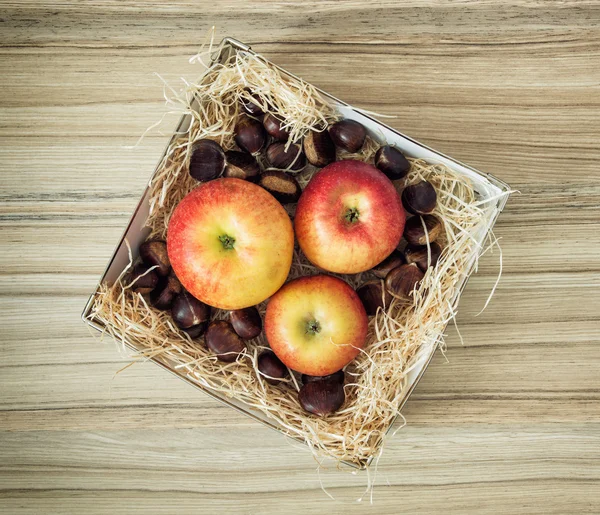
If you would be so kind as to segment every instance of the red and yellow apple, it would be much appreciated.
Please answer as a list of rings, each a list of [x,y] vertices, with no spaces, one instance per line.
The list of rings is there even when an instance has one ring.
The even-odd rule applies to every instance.
[[[293,229],[289,216],[279,202],[263,188],[243,180],[232,178],[223,178],[202,184],[186,196],[175,209],[168,226],[167,246],[169,258],[174,271],[181,283],[192,295],[208,305],[223,309],[240,309],[258,304],[276,292],[286,280],[292,261],[294,241]]]
[[[323,376],[331,374],[341,369],[358,355],[366,340],[368,321],[364,308],[356,292],[346,283],[340,279],[324,275],[301,277],[286,284],[269,300],[265,317],[265,333],[272,350],[285,365],[296,371],[313,376]]]
[[[330,164],[314,175],[302,194],[298,203],[294,222],[296,235],[301,249],[311,262],[322,269],[338,273],[357,273],[368,270],[385,259],[399,244],[405,226],[405,214],[400,197],[391,181],[381,172],[373,166],[363,162],[352,160],[344,160]]]

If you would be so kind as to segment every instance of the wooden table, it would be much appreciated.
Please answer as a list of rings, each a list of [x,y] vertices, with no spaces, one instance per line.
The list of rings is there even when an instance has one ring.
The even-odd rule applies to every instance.
[[[600,1],[449,2],[426,0],[365,2],[131,1],[44,2],[3,0],[0,12],[0,198],[0,513],[468,513],[598,513],[600,509],[600,156]],[[171,83],[200,71],[187,63],[212,24],[311,82],[357,106],[397,117],[389,123],[407,134],[510,183],[522,193],[512,197],[496,228],[503,241],[503,279],[488,309],[477,318],[498,273],[498,253],[485,257],[463,296],[458,321],[465,343],[449,328],[447,360],[439,353],[404,411],[409,425],[389,441],[378,467],[373,506],[351,503],[361,496],[367,478],[330,467],[320,477],[335,502],[324,495],[309,452],[223,406],[151,364],[140,364],[114,375],[125,363],[112,342],[98,343],[78,318],[122,231],[167,140],[153,132],[134,150],[124,149],[164,113],[158,72]]]

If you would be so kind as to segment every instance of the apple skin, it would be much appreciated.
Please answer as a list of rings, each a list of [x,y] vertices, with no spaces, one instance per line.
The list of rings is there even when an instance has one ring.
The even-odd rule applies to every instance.
[[[344,160],[330,164],[314,175],[302,194],[297,206],[294,225],[299,245],[309,261],[324,270],[337,273],[358,273],[368,270],[382,261],[398,246],[403,233],[406,216],[400,197],[391,181],[375,167],[361,161]],[[351,209],[358,211],[358,218],[355,222],[347,219]]]
[[[167,249],[172,268],[185,289],[204,303],[217,308],[232,310],[253,306],[262,302],[278,290],[287,278],[292,262],[294,242],[293,228],[289,216],[279,202],[263,188],[249,182],[234,178],[223,178],[201,184],[186,196],[177,206],[169,222],[167,240]],[[227,236],[234,238],[234,243],[219,240]]]
[[[280,360],[291,369],[313,376],[325,376],[338,371],[355,358],[365,345],[368,327],[368,319],[363,306],[356,292],[346,283],[340,279],[325,275],[298,278],[286,284],[269,300],[265,317],[265,333],[271,348]],[[309,331],[309,322],[318,321],[319,331],[313,334]]]

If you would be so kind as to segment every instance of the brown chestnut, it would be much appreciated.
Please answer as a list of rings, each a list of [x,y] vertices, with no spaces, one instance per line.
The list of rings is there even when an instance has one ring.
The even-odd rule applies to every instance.
[[[290,169],[296,171],[303,169],[306,165],[306,160],[303,152],[299,145],[292,143],[286,151],[286,144],[282,142],[277,142],[270,145],[267,150],[267,159],[272,167],[280,169]]]
[[[263,114],[263,111],[259,104],[259,102],[256,96],[247,91],[247,97],[241,97],[240,101],[244,110],[249,114],[255,116],[259,116]]]
[[[303,144],[304,152],[308,161],[313,165],[317,167],[323,167],[335,161],[336,157],[336,153],[335,146],[328,131],[324,130],[325,131],[311,131],[305,138]]]
[[[282,128],[283,122],[280,118],[270,113],[269,113],[264,116],[263,121],[263,125],[267,133],[274,138],[281,141],[287,141],[289,134],[288,130]]]
[[[357,152],[363,147],[367,133],[365,127],[357,121],[347,119],[349,120],[342,120],[332,125],[329,130],[330,135],[335,145],[349,152],[353,153]]]
[[[402,265],[390,271],[385,281],[386,289],[393,295],[405,299],[410,299],[412,293],[424,276],[423,272],[418,267],[414,262],[410,264]]]
[[[204,324],[210,319],[210,307],[199,300],[186,291],[183,291],[174,298],[171,309],[171,316],[176,325],[181,329],[187,329],[200,324]]]
[[[297,202],[300,197],[302,190],[297,180],[292,176],[282,171],[275,171],[271,170],[261,174],[258,183],[262,187],[274,196],[277,200],[283,204],[293,203]]]
[[[243,341],[235,332],[231,324],[223,320],[214,320],[209,325],[206,331],[205,337],[205,341],[209,349],[216,354],[218,359],[225,362],[234,362],[240,354],[244,351],[245,345]]]
[[[230,321],[236,333],[242,338],[246,340],[255,338],[262,332],[262,319],[257,309],[255,306],[236,310],[230,312]]]
[[[365,283],[356,290],[368,316],[372,316],[376,315],[378,308],[386,309],[392,302],[393,298],[387,290],[383,286],[383,282],[380,280],[376,280]]]
[[[155,269],[151,271],[149,266],[141,263],[135,266],[134,266],[129,275],[130,288],[134,291],[144,294],[150,293],[157,285],[159,281],[159,276]]]
[[[427,245],[408,245],[405,250],[405,252],[407,263],[416,263],[419,268],[424,272],[430,267],[435,267],[439,259],[442,250],[439,244],[435,242],[432,242],[429,247],[429,252]]]
[[[257,179],[260,172],[260,167],[255,157],[245,152],[242,152],[230,150],[230,151],[225,152],[226,166],[224,173],[224,177],[230,177],[253,181]]]
[[[384,279],[391,270],[407,262],[403,254],[399,251],[395,250],[385,259],[371,270],[375,276],[379,278]]]
[[[159,266],[154,270],[161,276],[168,276],[170,271],[170,261],[168,255],[166,243],[164,241],[156,240],[145,241],[140,247],[138,251],[143,262],[150,267],[155,266]]]
[[[258,155],[264,146],[267,138],[266,133],[262,124],[256,120],[244,115],[239,120],[235,127],[235,140],[237,145],[243,150],[253,155]]]
[[[259,355],[257,361],[257,366],[260,373],[268,383],[273,385],[278,383],[288,376],[288,370],[287,368],[272,351],[265,351]]]
[[[311,382],[330,380],[343,384],[345,379],[345,374],[343,370],[340,370],[332,374],[324,376],[313,376],[302,374],[302,383],[305,384]]]
[[[437,199],[437,195],[435,189],[432,184],[427,181],[423,180],[419,182],[405,187],[402,193],[402,202],[406,210],[412,214],[427,214],[432,212],[435,208]]]
[[[201,139],[192,144],[191,151],[191,155],[189,165],[189,172],[192,177],[199,181],[208,181],[219,177],[223,172],[225,168],[225,155],[223,150],[219,144],[209,139]]]
[[[171,308],[174,298],[180,293],[182,288],[179,281],[173,272],[168,277],[161,277],[157,287],[150,293],[150,299],[153,306],[160,310],[167,310]]]
[[[442,222],[435,216],[429,215],[411,217],[406,223],[403,235],[407,242],[412,245],[425,245],[433,242],[442,234]]]
[[[298,397],[300,404],[305,411],[320,416],[335,412],[343,405],[345,398],[344,386],[340,382],[329,380],[304,383],[299,392]]]
[[[208,321],[191,327],[186,329],[181,329],[181,330],[189,335],[191,339],[194,339],[200,337],[205,331],[208,325]]]
[[[388,145],[386,145],[379,148],[376,153],[374,159],[375,166],[387,176],[391,180],[396,180],[405,177],[410,170],[410,163],[400,150]]]

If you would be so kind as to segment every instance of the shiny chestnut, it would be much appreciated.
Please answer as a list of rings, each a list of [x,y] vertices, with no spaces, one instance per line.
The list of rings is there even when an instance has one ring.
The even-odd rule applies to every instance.
[[[379,308],[385,310],[391,303],[393,298],[389,292],[384,288],[382,280],[376,280],[365,283],[356,290],[368,316],[374,316]]]
[[[323,416],[335,412],[343,405],[345,398],[344,385],[337,381],[327,380],[323,381],[316,381],[304,383],[299,392],[298,397],[300,404],[304,410],[318,416]]]
[[[351,153],[357,153],[364,145],[367,133],[365,127],[357,121],[347,119],[334,123],[329,130],[330,135],[335,145]]]
[[[295,144],[290,144],[286,151],[286,143],[281,142],[277,142],[270,145],[267,150],[267,160],[272,167],[279,169],[289,169],[295,171],[301,171],[306,165],[306,160],[303,152],[299,145]]]
[[[259,355],[257,361],[257,367],[260,373],[268,383],[273,385],[278,383],[289,375],[287,368],[272,351],[265,351]]]
[[[419,268],[415,263],[402,265],[401,266],[390,271],[385,281],[385,288],[393,295],[405,299],[410,299],[412,295],[413,290],[417,287],[424,276],[423,272]]]
[[[216,354],[218,359],[225,362],[234,362],[246,347],[242,339],[236,333],[230,323],[223,320],[214,320],[209,325],[205,334],[205,341],[207,346],[212,352]]]
[[[406,176],[410,170],[410,163],[406,158],[401,151],[389,145],[386,145],[379,148],[376,153],[374,159],[375,166],[387,176],[391,180],[395,180],[400,179]]]
[[[419,268],[424,272],[430,267],[435,267],[438,261],[442,251],[440,245],[436,242],[432,242],[429,246],[425,245],[408,245],[405,249],[405,255],[408,263],[416,263]]]
[[[266,143],[267,137],[264,127],[261,122],[247,116],[243,115],[239,120],[235,127],[235,142],[241,149],[253,155],[258,155]]]
[[[406,222],[403,235],[407,242],[412,245],[426,245],[428,242],[432,243],[438,239],[442,233],[442,223],[436,216],[432,215],[417,216],[412,217]]]
[[[262,332],[262,319],[256,307],[251,307],[230,311],[230,321],[236,333],[242,338],[246,340],[255,338]]]
[[[189,165],[189,174],[195,179],[199,181],[208,181],[219,177],[223,172],[225,168],[225,153],[219,144],[214,141],[207,139],[201,139],[192,144],[191,151],[191,155]]]
[[[263,125],[266,131],[269,135],[275,139],[282,141],[287,141],[289,135],[289,131],[283,128],[284,122],[278,117],[268,112],[263,119]]]
[[[194,297],[188,292],[184,290],[174,298],[171,308],[171,316],[176,325],[181,329],[188,329],[201,324],[206,324],[210,317],[210,307]]]
[[[371,269],[371,270],[376,277],[383,279],[386,277],[390,270],[399,266],[406,263],[406,260],[401,251],[395,250],[385,259],[380,263]]]
[[[419,182],[405,187],[402,193],[402,202],[405,209],[412,214],[427,214],[432,212],[435,208],[437,200],[437,195],[434,187],[430,182],[423,180]]]
[[[168,256],[166,243],[164,241],[156,240],[145,241],[140,247],[139,250],[140,257],[144,263],[150,267],[157,266],[156,271],[160,276],[168,276],[170,272],[170,261]]]
[[[129,281],[130,287],[133,291],[145,294],[150,293],[158,284],[159,280],[159,276],[156,271],[156,269],[150,270],[150,267],[141,263],[134,266],[129,275]]]

